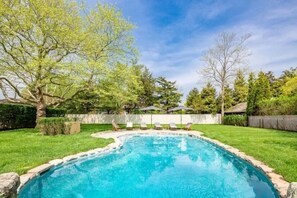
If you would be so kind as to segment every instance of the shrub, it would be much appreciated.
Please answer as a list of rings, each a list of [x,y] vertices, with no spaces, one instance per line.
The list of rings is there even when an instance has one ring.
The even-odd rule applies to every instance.
[[[258,114],[261,115],[297,115],[297,95],[293,96],[284,96],[261,101],[258,106]]]
[[[37,126],[42,134],[45,135],[52,135],[67,134],[69,133],[69,129],[65,126],[65,122],[70,121],[66,118],[62,117],[51,117],[49,118],[42,118],[38,119]]]
[[[32,106],[27,105],[11,104],[0,104],[0,130],[12,129],[23,128],[34,128],[36,123],[35,124],[36,114],[36,108]]]
[[[66,109],[58,108],[47,108],[46,111],[46,117],[64,117],[66,113]]]
[[[245,115],[225,115],[224,117],[223,124],[226,125],[242,126],[247,126],[247,116]]]
[[[0,130],[14,129],[23,128],[34,128],[36,125],[36,107],[29,105],[20,104],[2,103],[4,104],[0,104]],[[47,117],[61,117],[65,116],[66,110],[64,109],[50,108],[46,108]]]

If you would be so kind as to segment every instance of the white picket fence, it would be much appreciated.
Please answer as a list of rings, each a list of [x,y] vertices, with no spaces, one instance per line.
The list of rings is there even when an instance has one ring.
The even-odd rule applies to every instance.
[[[102,124],[110,124],[113,120],[119,124],[125,124],[128,122],[132,122],[135,124],[140,124],[142,121],[148,124],[158,122],[162,124],[169,124],[170,122],[174,122],[177,124],[183,123],[184,124],[190,122],[194,124],[221,124],[221,118],[220,114],[213,115],[211,114],[183,114],[182,116],[179,114],[129,114],[123,115],[103,114],[67,114],[66,116],[70,118],[74,118],[78,120],[82,123],[86,123],[91,124],[91,123]]]

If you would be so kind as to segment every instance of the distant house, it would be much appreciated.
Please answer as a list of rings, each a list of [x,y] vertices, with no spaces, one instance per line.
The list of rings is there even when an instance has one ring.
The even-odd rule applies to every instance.
[[[225,114],[245,114],[246,112],[247,106],[247,102],[243,102],[245,103],[240,103],[236,105],[225,111]]]

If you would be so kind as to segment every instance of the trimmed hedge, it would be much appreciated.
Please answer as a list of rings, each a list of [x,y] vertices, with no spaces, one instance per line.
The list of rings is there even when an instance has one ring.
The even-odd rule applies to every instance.
[[[2,103],[4,104],[0,104],[0,130],[14,129],[23,128],[34,128],[36,125],[36,107],[29,105],[20,104]],[[47,108],[46,112],[48,117],[64,117],[65,115],[66,110],[62,109]]]
[[[34,128],[36,123],[35,124],[36,116],[36,108],[28,105],[7,104],[0,104],[0,130],[10,129],[25,128]]]
[[[242,126],[247,126],[247,116],[245,115],[225,115],[224,117],[223,124],[226,125]]]
[[[42,118],[38,119],[37,123],[37,127],[43,135],[54,135],[65,134],[69,134],[69,128],[68,130],[65,124],[65,122],[69,121],[69,119],[68,118],[60,117],[52,117],[48,118]]]
[[[258,106],[258,114],[261,115],[297,115],[297,95],[293,96],[284,96],[261,101]]]
[[[66,110],[61,108],[47,108],[46,111],[46,117],[64,117],[66,113]]]

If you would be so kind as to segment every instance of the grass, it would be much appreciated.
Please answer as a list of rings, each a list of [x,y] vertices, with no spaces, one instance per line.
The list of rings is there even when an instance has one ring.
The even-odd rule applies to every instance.
[[[275,169],[275,171],[283,176],[286,180],[290,182],[297,181],[297,132],[288,132],[268,129],[264,129],[245,127],[241,127],[221,125],[194,125],[193,128],[195,130],[202,131],[204,135],[210,138],[216,139],[224,143],[239,149],[249,155],[252,156],[268,165],[269,166]]]
[[[41,135],[36,129],[23,129],[4,131],[0,131],[0,173],[9,172],[13,171],[23,175],[28,170],[39,165],[47,162],[53,159],[61,158],[65,156],[81,152],[100,147],[103,147],[114,141],[110,139],[99,139],[91,137],[90,134],[96,132],[110,130],[112,125],[96,125],[91,124],[87,125],[82,125],[81,133],[73,135],[45,136]]]

